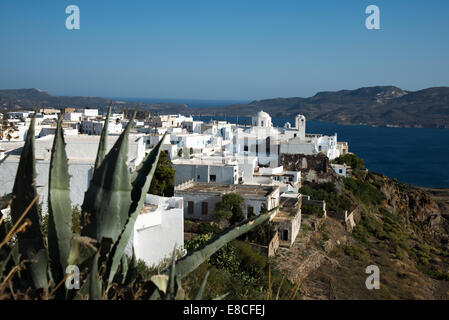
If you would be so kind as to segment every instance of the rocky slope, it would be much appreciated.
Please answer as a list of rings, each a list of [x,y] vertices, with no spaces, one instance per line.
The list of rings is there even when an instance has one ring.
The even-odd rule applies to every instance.
[[[343,187],[341,197],[346,193],[361,210],[361,219],[351,234],[347,232],[340,221],[331,217],[319,218],[303,214],[303,224],[301,232],[292,248],[280,250],[275,260],[276,268],[285,274],[288,279],[301,282],[301,293],[304,299],[449,299],[449,238],[448,207],[444,205],[447,198],[441,199],[441,193],[448,195],[448,191],[439,190],[440,198],[436,200],[432,192],[399,183],[381,175],[364,172],[355,179],[364,183],[363,187],[370,186],[381,192],[385,197],[377,203],[371,202],[357,194],[349,191],[347,187]],[[368,265],[377,265],[380,270],[380,290],[368,290],[364,284],[368,275],[364,271]],[[348,184],[339,180],[344,186]]]

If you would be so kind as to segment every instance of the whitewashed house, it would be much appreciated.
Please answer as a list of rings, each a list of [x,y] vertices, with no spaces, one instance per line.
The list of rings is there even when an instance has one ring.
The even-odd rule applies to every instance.
[[[81,206],[83,200],[92,176],[100,137],[83,135],[77,136],[66,135],[65,138],[67,155],[69,163],[69,174],[71,175],[70,186],[70,195],[73,205]],[[49,135],[35,140],[36,169],[37,175],[36,180],[38,186],[46,186],[39,201],[43,203],[43,208],[46,208],[48,184],[48,178],[51,152],[54,136]],[[0,195],[12,192],[21,152],[24,142],[20,143],[1,143],[0,148],[7,149],[5,153],[11,155],[1,164],[0,175]],[[141,135],[129,135],[129,144],[128,157],[131,170],[137,166],[145,157],[145,146]],[[112,147],[119,136],[108,136],[108,152]]]
[[[184,201],[184,215],[185,219],[200,220],[210,221],[214,219],[213,213],[217,203],[221,201],[223,195],[230,193],[235,193],[239,195],[244,199],[243,210],[245,218],[251,214],[259,215],[264,207],[269,210],[279,206],[280,194],[280,190],[279,186],[269,185],[252,185],[230,184],[218,184],[202,183],[189,181],[175,187],[174,197],[182,197]]]
[[[201,159],[197,158],[189,159],[176,159],[172,160],[173,167],[176,171],[175,178],[175,185],[183,183],[187,181],[192,180],[199,182],[214,183],[236,184],[239,180],[239,169],[238,162],[228,158],[212,157],[214,158],[207,158]]]
[[[346,163],[342,164],[336,164],[330,163],[331,167],[332,167],[336,174],[345,177],[349,177],[350,175],[351,167],[346,165]]]
[[[145,204],[136,220],[130,242],[125,251],[128,256],[132,256],[132,249],[133,247],[137,259],[143,260],[149,266],[157,266],[166,259],[170,259],[175,248],[178,252],[183,252],[184,248],[184,220],[183,199],[179,197],[175,197],[167,198],[149,194],[146,195]]]

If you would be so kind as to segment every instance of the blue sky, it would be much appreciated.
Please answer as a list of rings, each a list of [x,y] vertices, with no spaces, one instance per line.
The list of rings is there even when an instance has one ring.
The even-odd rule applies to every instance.
[[[310,96],[319,91],[349,89],[374,85],[395,85],[408,90],[417,90],[433,86],[449,86],[449,0],[420,1],[378,0],[317,0],[313,1],[217,0],[104,1],[96,0],[42,0],[38,1],[0,0],[0,88],[39,88],[56,95],[72,95],[122,97],[224,99],[257,99],[277,97]],[[72,4],[79,5],[81,16],[81,30],[69,31],[65,28],[65,8]],[[372,3],[380,8],[381,30],[366,30],[365,25],[365,8]]]

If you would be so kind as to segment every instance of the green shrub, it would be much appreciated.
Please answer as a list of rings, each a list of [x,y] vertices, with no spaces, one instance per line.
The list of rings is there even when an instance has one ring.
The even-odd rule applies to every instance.
[[[346,210],[350,211],[352,208],[352,201],[345,194],[339,195],[339,194],[334,183],[324,183],[320,184],[316,183],[305,182],[299,192],[305,195],[309,195],[312,199],[317,200],[322,200],[326,201],[326,205],[329,210],[334,211],[344,211]]]
[[[395,248],[395,255],[397,259],[402,260],[405,258],[404,254],[404,250],[399,246],[397,245]]]
[[[421,271],[424,274],[428,275],[428,276],[437,280],[442,280],[449,281],[449,272],[443,272],[434,267],[429,267],[422,265],[417,265],[417,269]]]
[[[344,251],[346,255],[348,255],[358,260],[366,260],[370,258],[370,255],[366,249],[360,247],[348,245],[344,245],[343,248]]]
[[[208,233],[215,234],[221,232],[221,228],[217,225],[213,223],[205,222],[203,222],[198,225],[198,232],[201,234],[210,234]]]
[[[219,269],[223,269],[233,273],[238,269],[238,262],[236,258],[235,251],[234,247],[230,244],[227,244],[224,246],[210,257],[207,261],[212,265]],[[185,241],[184,248],[188,251],[192,251],[198,248],[212,238],[212,234],[208,233],[209,234],[203,234],[189,240]]]
[[[262,245],[267,246],[269,243],[273,238],[276,232],[276,228],[273,224],[268,221],[258,226],[246,234],[246,235],[242,236],[242,239],[246,236],[249,242],[251,242]]]
[[[301,213],[315,215],[319,217],[323,217],[324,213],[324,211],[319,207],[315,205],[306,204],[302,204],[301,211],[303,212]]]
[[[379,190],[370,184],[353,178],[344,178],[344,185],[345,189],[349,190],[354,196],[361,200],[364,204],[368,205],[373,204],[380,204],[386,198],[384,194]]]
[[[353,154],[344,154],[346,155],[342,155],[334,160],[335,163],[340,164],[345,164],[345,163],[353,169],[351,170],[361,170],[365,169],[364,160],[360,158]]]
[[[138,273],[142,276],[143,279],[147,279],[151,277],[152,275],[157,274],[157,270],[148,266],[143,260],[139,259],[137,262],[137,265],[136,265]]]

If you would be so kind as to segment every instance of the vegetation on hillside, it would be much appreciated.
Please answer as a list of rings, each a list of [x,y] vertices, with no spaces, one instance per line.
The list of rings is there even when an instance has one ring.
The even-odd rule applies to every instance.
[[[379,174],[365,171],[362,160],[353,155],[337,159],[360,170],[350,178],[337,178],[335,185],[341,185],[340,191],[329,184],[305,184],[302,191],[316,199],[329,200],[328,209],[345,208],[343,204],[349,201],[350,207],[359,209],[361,219],[356,225],[351,234],[347,234],[345,238],[339,237],[340,244],[328,255],[340,264],[337,269],[326,263],[307,279],[307,285],[317,286],[323,282],[330,286],[329,296],[335,299],[417,299],[442,297],[448,300],[449,280],[449,251],[447,245],[447,230],[443,228],[448,225],[443,217],[441,221],[442,229],[429,225],[428,216],[433,215],[431,198],[412,186],[403,184]],[[381,290],[367,290],[365,286],[365,268],[369,265],[379,266],[381,273]],[[330,229],[330,219],[318,233],[323,238],[332,239],[336,242],[335,234]],[[306,206],[302,209],[310,210]]]
[[[288,299],[299,298],[295,284],[285,279],[281,273],[270,266],[270,260],[264,255],[254,250],[249,243],[242,241],[234,240],[218,251],[209,259],[187,277],[185,284],[186,290],[194,292],[198,289],[200,280],[209,269],[210,273],[209,280],[205,292],[206,298],[210,298],[228,292],[227,299],[248,299],[250,300],[271,298]],[[211,234],[200,236],[185,243],[186,247],[190,250],[197,248],[211,237]]]
[[[310,196],[314,200],[326,200],[326,206],[328,210],[337,211],[351,210],[353,206],[351,199],[346,193],[339,192],[336,187],[335,183],[330,182],[326,183],[320,183],[304,182],[302,186],[299,191],[302,194]],[[306,210],[308,208],[306,204],[305,206]]]

